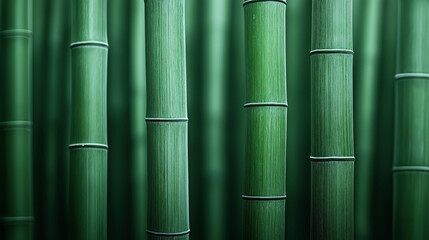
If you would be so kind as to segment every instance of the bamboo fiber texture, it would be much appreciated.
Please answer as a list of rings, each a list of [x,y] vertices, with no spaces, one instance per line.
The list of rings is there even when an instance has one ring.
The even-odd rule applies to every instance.
[[[429,54],[429,25],[429,2],[424,0],[399,0],[399,22],[397,70],[395,85],[395,126],[394,149],[393,180],[393,239],[429,239],[429,156],[428,151],[429,145]]]
[[[286,19],[286,2],[280,1],[244,1],[245,38],[246,100],[245,108],[246,114],[246,146],[244,191],[243,195],[244,207],[244,239],[285,239],[286,175],[286,140],[287,108],[286,81],[286,46],[285,29]]]
[[[72,5],[72,42],[71,46],[72,64],[72,107],[70,153],[70,195],[71,239],[107,239],[107,127],[106,104],[107,52],[108,53],[107,45],[106,0],[73,0]]]
[[[32,3],[28,0],[6,0],[1,2],[0,21],[0,239],[10,240],[19,239],[31,239],[33,222],[32,163],[32,124],[31,85],[32,73],[31,69],[32,63],[32,29],[31,22]]]
[[[311,239],[353,239],[354,235],[353,228],[353,191],[354,159],[353,136],[353,102],[352,63],[353,59],[352,42],[352,0],[312,0],[312,38],[310,58],[311,62],[311,171]]]
[[[148,162],[147,166],[148,178],[148,219],[147,226],[148,239],[189,239],[189,215],[188,170],[188,130],[186,84],[185,29],[185,0],[145,0],[147,79],[147,140]]]

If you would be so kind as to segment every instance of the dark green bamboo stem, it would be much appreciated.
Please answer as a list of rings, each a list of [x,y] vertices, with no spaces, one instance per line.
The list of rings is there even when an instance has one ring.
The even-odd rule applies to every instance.
[[[311,64],[311,190],[311,239],[353,239],[354,235],[353,214],[354,151],[353,140],[353,92],[352,71],[353,67],[352,32],[352,0],[312,0],[312,50],[310,54]]]
[[[245,29],[246,79],[246,121],[247,125],[246,138],[246,154],[244,192],[243,196],[244,202],[244,239],[284,239],[285,233],[286,173],[286,131],[287,109],[286,80],[286,41],[285,37],[286,11],[286,1],[244,1]]]
[[[188,185],[188,126],[186,88],[185,25],[185,0],[145,0],[147,79],[147,114],[148,168],[148,227],[147,232],[150,239],[189,239],[189,208]]]
[[[130,33],[130,58],[131,104],[131,141],[132,153],[131,157],[132,161],[131,165],[132,177],[132,207],[133,211],[132,216],[132,239],[139,240],[143,240],[147,239],[146,229],[147,225],[147,152],[146,124],[144,120],[146,115],[146,78],[145,45],[145,25],[144,0],[131,0]]]
[[[395,132],[393,178],[393,239],[429,239],[429,155],[427,151],[429,147],[429,60],[428,54],[429,50],[429,1],[423,0],[399,0],[399,31],[397,69],[395,88]]]
[[[380,56],[380,45],[382,6],[383,0],[368,0],[359,2],[362,6],[362,22],[357,24],[363,25],[362,32],[355,37],[358,38],[358,53],[355,62],[356,69],[355,74],[355,102],[360,103],[356,105],[355,123],[356,155],[356,192],[355,196],[356,208],[356,235],[357,239],[369,239],[372,231],[371,205],[373,185],[373,179],[375,155],[376,125],[377,96],[379,81],[379,77],[378,73]]]
[[[72,111],[70,151],[70,189],[71,239],[107,239],[107,133],[106,94],[107,60],[108,47],[107,40],[107,21],[106,17],[107,4],[106,0],[73,0],[72,5],[72,42],[71,46],[72,60]]]
[[[30,0],[6,0],[1,2],[0,11],[0,239],[32,239],[33,213],[32,172],[32,113],[31,96],[32,90],[31,85],[32,73],[31,69],[32,57],[32,25],[32,4]]]

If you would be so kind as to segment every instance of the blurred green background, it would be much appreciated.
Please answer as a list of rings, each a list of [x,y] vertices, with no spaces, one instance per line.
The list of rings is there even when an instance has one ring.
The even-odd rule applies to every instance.
[[[192,239],[241,239],[243,230],[242,198],[245,129],[244,108],[244,20],[242,0],[186,0],[187,85],[188,89],[189,129],[190,213]],[[355,55],[354,72],[356,171],[355,186],[355,239],[391,239],[392,198],[392,182],[391,169],[393,157],[393,78],[395,71],[397,6],[395,1],[381,0],[354,0],[354,47]],[[146,239],[146,184],[145,65],[144,0],[108,0],[108,32],[109,46],[108,73],[108,239]],[[68,152],[70,108],[70,7],[68,1],[48,0],[33,0],[33,50],[34,156],[35,232],[36,239],[61,239],[67,231],[67,207]],[[310,61],[311,0],[289,0],[287,4],[287,65],[288,117],[286,227],[286,239],[309,239],[310,218]]]

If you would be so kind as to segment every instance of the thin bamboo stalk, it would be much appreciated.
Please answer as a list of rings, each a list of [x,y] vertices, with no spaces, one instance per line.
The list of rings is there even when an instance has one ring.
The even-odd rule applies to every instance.
[[[359,2],[362,6],[362,20],[359,24],[364,26],[358,37],[358,53],[355,62],[356,69],[355,74],[355,102],[360,103],[356,105],[355,124],[357,130],[355,135],[356,145],[356,196],[355,194],[356,210],[355,220],[356,226],[356,235],[357,239],[369,239],[372,233],[371,202],[374,183],[373,178],[374,169],[375,153],[376,129],[377,95],[379,83],[379,72],[381,36],[381,23],[383,0],[367,0]]]
[[[145,25],[144,0],[133,0],[131,2],[130,29],[130,44],[131,48],[130,55],[131,107],[131,123],[132,161],[131,165],[132,173],[132,190],[133,194],[132,201],[132,207],[133,211],[132,216],[132,239],[139,240],[147,240],[147,235],[145,231],[147,227],[147,173],[146,169],[147,163],[147,134],[146,125],[144,121],[146,114],[146,73],[145,50]]]
[[[10,0],[1,2],[0,27],[0,239],[32,239],[33,215],[32,170],[32,107],[31,103],[32,91],[31,85],[32,73],[31,69],[32,63],[32,2],[28,0]]]
[[[399,30],[397,68],[395,87],[395,132],[393,176],[393,239],[429,239],[429,155],[427,151],[429,147],[429,59],[427,53],[429,49],[429,13],[429,1],[423,0],[399,0]]]
[[[147,121],[148,175],[148,239],[189,239],[189,208],[188,185],[188,128],[186,86],[185,27],[185,0],[146,0],[145,7],[147,74]]]
[[[246,154],[244,192],[243,196],[244,202],[244,239],[285,239],[286,165],[286,131],[287,109],[286,80],[286,41],[285,37],[286,11],[286,1],[244,1],[245,27],[246,83],[246,121],[247,125],[246,138]]]
[[[311,193],[311,239],[354,239],[353,203],[354,148],[353,143],[353,88],[352,21],[352,0],[312,0],[312,27],[311,75]]]
[[[108,47],[107,40],[107,21],[106,16],[107,0],[73,0],[72,5],[72,42],[71,46],[72,60],[72,112],[70,150],[70,187],[71,239],[107,239],[107,123],[106,104],[107,60]]]

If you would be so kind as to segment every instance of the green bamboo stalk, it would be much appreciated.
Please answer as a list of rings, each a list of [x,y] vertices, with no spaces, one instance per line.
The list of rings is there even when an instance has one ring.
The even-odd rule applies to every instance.
[[[203,63],[203,79],[202,83],[203,99],[202,123],[203,141],[203,156],[204,186],[203,199],[205,212],[204,231],[203,239],[212,240],[226,238],[225,225],[226,216],[225,205],[225,163],[225,141],[226,135],[224,129],[226,120],[225,111],[225,101],[226,69],[228,65],[227,50],[227,31],[229,17],[228,10],[229,5],[227,0],[210,0],[203,4],[204,27],[205,33],[203,37],[203,53],[205,61]]]
[[[144,121],[146,114],[146,73],[145,50],[145,25],[144,0],[134,0],[131,2],[130,29],[130,44],[131,48],[130,55],[131,107],[131,118],[132,168],[132,190],[133,194],[132,201],[132,207],[133,211],[132,216],[132,239],[139,240],[147,240],[147,235],[145,231],[147,224],[147,173],[146,169],[147,163],[147,152],[146,125]]]
[[[73,0],[72,5],[72,42],[71,46],[72,60],[72,112],[70,150],[70,187],[71,239],[107,239],[107,123],[106,104],[107,60],[108,47],[107,40],[107,21],[106,16],[107,0]]]
[[[310,98],[310,65],[308,59],[308,52],[310,51],[311,31],[311,13],[311,1],[293,1],[292,4],[294,10],[287,13],[287,22],[292,23],[287,26],[287,35],[288,91],[288,101],[296,103],[291,105],[288,109],[288,125],[294,127],[288,128],[288,138],[294,141],[288,141],[287,159],[291,159],[291,161],[287,161],[287,187],[288,193],[286,223],[286,239],[309,239],[308,227],[310,223],[310,170],[310,161],[294,161],[294,159],[307,159],[310,153]]]
[[[188,126],[186,90],[185,24],[185,0],[145,0],[147,76],[147,121],[148,151],[148,235],[149,239],[189,239],[189,208],[188,185],[188,148],[187,144]]]
[[[0,239],[32,239],[33,215],[32,170],[32,124],[31,85],[32,73],[31,69],[32,63],[32,2],[28,0],[10,0],[1,2],[0,27]]]
[[[356,210],[355,220],[356,226],[356,235],[357,239],[369,239],[372,233],[371,202],[372,198],[374,165],[375,157],[376,124],[377,96],[379,80],[378,72],[380,59],[381,31],[381,23],[383,0],[369,0],[361,2],[362,6],[362,22],[359,24],[364,26],[357,38],[359,38],[358,53],[355,62],[356,69],[355,74],[355,102],[360,103],[356,105],[355,124],[357,130],[355,135],[356,145],[356,196],[355,194]]]
[[[286,41],[285,37],[286,11],[286,1],[244,1],[245,29],[246,81],[246,121],[247,125],[245,175],[243,200],[244,198],[244,239],[284,239],[285,235],[286,164],[286,131],[287,109],[286,80]]]
[[[393,181],[393,239],[429,239],[429,155],[426,151],[429,147],[429,57],[427,53],[429,49],[429,25],[429,1],[423,0],[399,0],[399,30],[397,68],[395,87],[395,123]]]
[[[353,142],[353,79],[352,20],[352,0],[312,0],[312,18],[311,71],[311,185],[311,239],[354,239],[353,200],[354,151]]]

